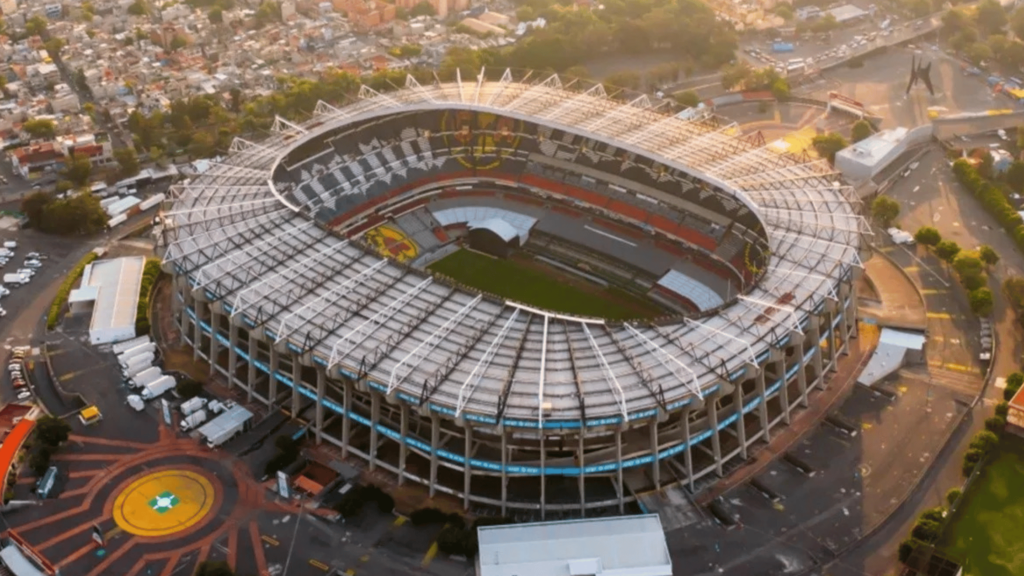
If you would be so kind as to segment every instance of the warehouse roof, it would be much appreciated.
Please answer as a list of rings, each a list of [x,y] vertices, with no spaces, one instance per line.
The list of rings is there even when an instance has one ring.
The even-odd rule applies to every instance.
[[[598,575],[608,573],[619,575],[670,576],[673,571],[659,515],[655,514],[649,515],[478,527],[480,576],[545,576]]]
[[[83,296],[94,296],[94,303],[90,328],[91,332],[113,328],[134,327],[145,258],[140,256],[106,260],[95,261],[85,267],[80,288],[72,294],[72,301],[84,301]]]

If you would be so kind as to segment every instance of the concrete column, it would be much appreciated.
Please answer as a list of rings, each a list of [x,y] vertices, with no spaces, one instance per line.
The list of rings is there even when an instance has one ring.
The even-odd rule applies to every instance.
[[[371,402],[371,417],[370,438],[369,461],[369,469],[371,473],[377,468],[376,455],[378,447],[378,433],[377,428],[380,418],[380,395],[375,392],[370,392]]]
[[[809,407],[808,396],[808,390],[804,357],[804,342],[805,338],[803,334],[793,330],[790,334],[790,341],[794,344],[795,348],[798,352],[796,361],[798,366],[797,377],[798,390],[800,395],[799,404],[805,408]]]
[[[620,514],[624,514],[625,505],[624,498],[624,485],[622,463],[622,431],[621,427],[617,427],[615,433],[617,472],[617,486],[619,502],[619,510]]]
[[[193,351],[194,361],[198,361],[200,356],[200,352],[202,332],[200,322],[203,316],[205,302],[195,299],[194,304],[195,320],[193,324]]]
[[[432,497],[436,494],[436,486],[438,463],[438,457],[437,452],[439,448],[440,438],[440,418],[435,414],[431,414],[431,451],[429,496]],[[503,495],[503,504],[504,502],[504,493]]]
[[[269,364],[269,376],[267,397],[269,405],[273,406],[277,406],[277,398],[278,374],[280,366],[280,354],[274,345],[270,343],[269,350],[270,355]],[[295,416],[294,410],[290,416],[293,419]],[[253,333],[250,331],[250,338],[253,339]],[[293,385],[295,384],[293,379]]]
[[[402,438],[399,446],[398,483],[400,486],[404,484],[408,450],[407,439],[409,432],[409,425],[408,418],[409,412],[408,405],[404,402],[399,402],[400,420],[400,433]]]
[[[317,400],[315,408],[315,432],[316,444],[320,445],[322,441],[322,437],[324,422],[324,405],[323,401],[326,390],[326,368],[319,364],[314,363],[317,377]]]
[[[578,436],[577,457],[577,466],[579,467],[578,484],[578,490],[580,497],[580,507],[581,516],[585,516],[586,508],[585,485],[585,476],[584,471],[585,465],[584,441],[585,433],[585,426],[581,426],[580,432]]]
[[[814,353],[812,356],[812,368],[813,366],[815,384],[811,385],[818,385],[823,372],[823,356],[820,344],[821,337],[820,324],[820,318],[816,318],[811,324],[811,329],[809,332],[808,337],[812,339],[812,344]]]
[[[748,370],[755,370],[755,380],[756,390],[761,400],[758,410],[761,427],[763,431],[763,440],[767,443],[771,442],[770,424],[767,406],[768,400],[766,393],[765,371],[758,366],[752,364],[748,364]]]
[[[184,306],[183,301],[179,300],[179,296],[184,296],[184,291],[188,289],[182,287],[184,283],[179,278],[172,283],[172,294],[171,301],[172,319],[178,329],[179,333],[184,333],[185,328],[184,323]]]
[[[507,434],[502,426],[500,430],[501,438],[501,503],[502,515],[507,514],[507,490],[508,486],[507,467],[508,454],[507,439]]]
[[[783,383],[779,391],[779,396],[782,407],[784,421],[788,426],[791,421],[791,407],[788,389],[789,382],[787,376],[788,368],[784,349],[779,349],[779,359],[777,363]]]
[[[652,477],[656,490],[660,491],[661,487],[660,482],[660,462],[658,458],[659,450],[659,446],[658,423],[657,419],[653,419],[649,425],[649,434],[650,448],[653,459],[651,470]]]
[[[300,411],[300,404],[301,398],[299,388],[302,383],[302,366],[300,357],[296,354],[291,355],[292,371],[291,379],[293,384],[291,392],[291,409],[292,417],[296,418]]]
[[[743,410],[743,406],[744,400],[742,390],[741,381],[735,385],[733,395],[733,403],[737,415],[736,426],[736,431],[741,449],[741,457],[745,460],[747,457],[747,447],[745,425]]]
[[[248,348],[249,361],[247,368],[247,378],[248,382],[247,401],[251,402],[255,386],[257,376],[257,372],[255,363],[257,354],[257,343],[252,332],[249,333]],[[268,399],[268,403],[272,406],[272,399]]]
[[[238,326],[232,322],[229,327],[229,345],[228,370],[229,373],[228,384],[230,390],[235,386],[235,382],[237,367],[237,352],[236,348],[239,346],[238,333]]]
[[[711,435],[713,454],[715,460],[716,474],[723,477],[721,446],[720,436],[718,428],[718,408],[717,406],[718,392],[706,400],[705,404],[708,417],[708,422],[712,433]]]
[[[211,307],[210,323],[211,327],[210,337],[209,354],[210,361],[209,374],[211,376],[215,373],[215,369],[218,359],[219,341],[216,336],[219,333],[220,319],[222,315],[218,313]]]
[[[343,408],[345,413],[342,422],[342,458],[347,457],[350,444],[351,425],[352,403],[353,391],[351,382],[345,377],[343,391]]]
[[[545,459],[545,455],[546,451],[544,447],[544,431],[542,428],[541,433],[541,520],[544,520],[545,514],[548,510],[548,483],[547,478],[544,473]]]
[[[690,407],[683,410],[683,440],[685,444],[684,461],[687,477],[691,493],[695,492],[695,484],[693,472],[693,468],[692,445],[691,441],[689,417],[690,411]]]
[[[465,509],[468,510],[470,506],[471,480],[472,476],[472,470],[469,462],[472,455],[472,429],[468,424],[464,426],[465,441],[464,444],[464,458],[465,456],[464,471],[463,504]]]
[[[850,347],[850,326],[845,317],[849,310],[844,310],[844,316],[840,324],[843,343],[842,348],[842,352],[844,356],[848,356],[850,353],[849,349]]]

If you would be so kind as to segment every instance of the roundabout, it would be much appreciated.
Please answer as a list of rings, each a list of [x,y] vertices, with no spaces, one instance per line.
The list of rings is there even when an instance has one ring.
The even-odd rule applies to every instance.
[[[115,499],[113,510],[113,518],[118,527],[130,534],[145,537],[157,537],[170,535],[191,528],[204,519],[213,507],[217,495],[212,482],[203,475],[189,470],[171,469],[145,475],[131,482]]]

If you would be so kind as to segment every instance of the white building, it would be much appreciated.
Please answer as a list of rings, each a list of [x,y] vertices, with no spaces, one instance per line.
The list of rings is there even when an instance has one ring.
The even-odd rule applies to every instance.
[[[672,565],[660,519],[656,513],[647,515],[478,527],[479,551],[477,559],[477,576],[672,576]]]
[[[140,290],[145,263],[145,258],[140,256],[105,260],[97,260],[86,266],[82,278],[80,288],[72,291],[68,300],[73,313],[88,310],[91,305],[92,313],[89,334],[91,343],[95,345],[104,343],[117,342],[135,337],[135,323]]]
[[[870,180],[904,152],[907,148],[909,132],[908,128],[899,127],[881,131],[838,152],[835,158],[835,166],[848,181],[855,183],[860,183]]]

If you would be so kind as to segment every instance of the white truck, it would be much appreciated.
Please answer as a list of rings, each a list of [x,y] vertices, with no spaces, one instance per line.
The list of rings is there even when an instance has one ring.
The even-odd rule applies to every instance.
[[[112,346],[112,352],[116,355],[120,355],[129,350],[138,346],[152,342],[149,336],[146,335],[117,343]]]
[[[149,367],[129,379],[130,388],[138,389],[142,388],[156,381],[163,376],[163,374],[159,367]]]
[[[3,274],[3,283],[6,285],[16,286],[20,286],[28,283],[29,279],[26,275],[16,273],[12,274]]]
[[[181,404],[179,408],[182,414],[187,417],[204,408],[206,404],[206,399],[198,396],[196,396]]]
[[[176,382],[173,376],[165,375],[145,386],[140,393],[141,397],[145,400],[151,400],[156,398],[175,387]]]
[[[148,342],[132,348],[118,355],[118,361],[121,362],[133,356],[145,353],[155,353],[156,348],[156,344],[152,342]]]
[[[202,436],[206,438],[208,447],[215,448],[221,445],[236,435],[244,431],[254,415],[242,406],[235,405],[222,414],[203,426],[199,431]]]
[[[130,366],[130,367],[122,371],[122,373],[125,379],[130,382],[143,372],[153,367],[150,362],[145,362]]]
[[[143,354],[134,356],[121,365],[123,374],[127,375],[140,366],[145,366],[147,367],[152,366],[154,359],[154,355],[150,353]]]
[[[207,412],[203,409],[199,409],[198,411],[194,412],[181,420],[180,427],[182,432],[187,432],[206,422],[207,418]]]
[[[213,399],[207,404],[206,408],[209,413],[213,415],[218,415],[222,413],[229,408],[233,407],[234,405],[233,401],[230,400],[226,401],[226,404],[217,399]]]
[[[155,357],[155,353],[151,351],[147,352],[142,352],[128,356],[119,357],[119,364],[123,370],[124,369],[131,364],[138,364],[137,360],[143,358],[147,359],[147,362],[151,364]]]
[[[137,395],[129,395],[127,398],[128,405],[136,411],[143,411],[145,408],[145,404],[141,397]]]

